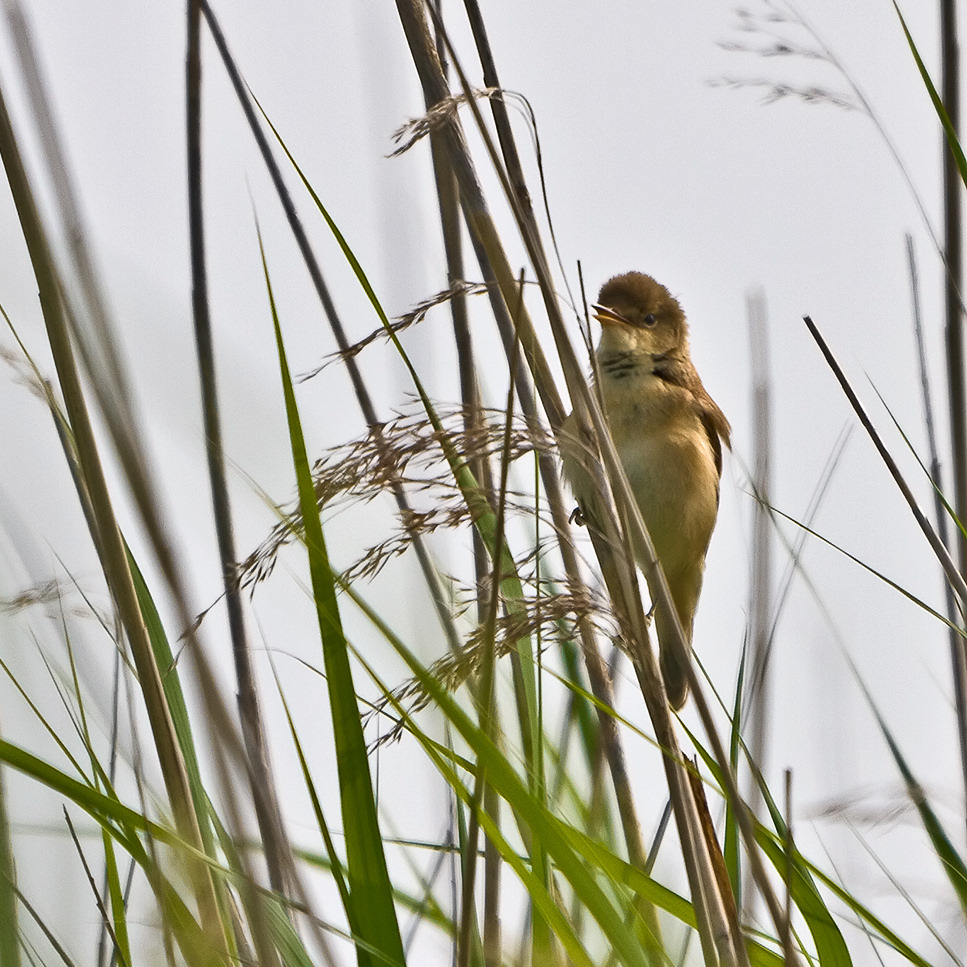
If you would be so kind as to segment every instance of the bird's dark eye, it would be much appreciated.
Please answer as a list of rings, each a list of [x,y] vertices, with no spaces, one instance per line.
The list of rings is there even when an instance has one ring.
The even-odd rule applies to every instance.
[[[654,313],[649,313],[644,317],[643,321],[643,325],[648,328],[653,328],[656,324],[656,317]]]

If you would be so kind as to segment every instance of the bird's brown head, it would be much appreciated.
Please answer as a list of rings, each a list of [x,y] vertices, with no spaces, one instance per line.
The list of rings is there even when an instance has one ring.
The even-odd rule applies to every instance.
[[[628,272],[612,278],[603,285],[594,308],[594,316],[602,325],[602,347],[617,350],[636,350],[651,353],[672,353],[676,350],[687,353],[687,323],[680,304],[663,285],[644,273]]]

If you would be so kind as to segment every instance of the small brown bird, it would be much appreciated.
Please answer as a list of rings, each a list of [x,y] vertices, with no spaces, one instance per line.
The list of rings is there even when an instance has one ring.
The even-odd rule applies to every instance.
[[[691,642],[693,621],[701,589],[706,553],[718,512],[723,442],[729,447],[731,429],[726,417],[707,393],[690,358],[687,321],[680,305],[665,287],[643,273],[631,272],[612,278],[601,288],[593,315],[602,325],[602,336],[596,352],[599,387],[611,435],[666,576],[687,642]],[[573,415],[564,426],[563,468],[583,514],[592,527],[597,519],[596,489],[583,463]],[[689,681],[671,642],[671,630],[659,610],[656,618],[661,668],[670,705],[677,710],[685,704]],[[643,563],[643,549],[636,548],[636,558]]]

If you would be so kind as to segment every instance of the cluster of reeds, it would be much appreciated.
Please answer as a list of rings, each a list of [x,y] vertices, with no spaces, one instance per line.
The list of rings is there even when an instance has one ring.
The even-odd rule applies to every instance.
[[[193,304],[211,487],[235,667],[235,701],[218,684],[146,460],[125,371],[75,203],[67,160],[50,119],[26,24],[10,0],[22,72],[31,89],[60,224],[45,223],[1,97],[0,154],[38,286],[56,377],[25,370],[54,417],[111,599],[104,624],[117,646],[118,678],[102,695],[72,680],[65,694],[78,734],[57,740],[63,761],[45,762],[20,744],[0,740],[1,777],[16,769],[70,803],[65,819],[104,920],[99,963],[275,964],[345,963],[401,965],[407,961],[404,916],[448,938],[453,963],[495,966],[502,963],[653,965],[681,960],[680,935],[695,936],[694,956],[709,965],[848,964],[855,958],[842,927],[843,911],[885,958],[927,962],[855,895],[798,850],[787,812],[790,795],[769,789],[743,739],[744,675],[723,700],[694,667],[688,684],[703,732],[687,735],[665,700],[631,546],[652,546],[586,376],[586,349],[572,339],[587,320],[564,313],[545,219],[534,210],[495,63],[477,2],[465,2],[477,60],[452,49],[438,6],[401,0],[395,4],[424,93],[426,115],[400,132],[401,151],[429,138],[447,262],[442,290],[400,320],[390,321],[356,256],[248,88],[208,0],[188,2],[187,103]],[[277,313],[268,258],[262,253],[297,492],[261,545],[246,555],[235,547],[207,292],[200,112],[202,34],[209,35],[251,130],[339,350],[329,365],[345,366],[367,433],[322,456],[308,452],[285,335],[290,322]],[[305,755],[299,711],[284,705],[301,776],[318,825],[310,838],[290,834],[279,801],[280,777],[271,766],[245,609],[289,545],[303,547],[321,649],[334,748],[324,763]],[[420,891],[401,887],[375,794],[365,724],[376,713],[391,720],[383,739],[406,735],[453,797],[452,836],[439,844],[455,887],[452,898],[428,874]],[[81,954],[64,946],[18,885],[15,836],[0,798],[0,967],[37,960],[73,964]],[[330,228],[383,327],[369,339],[351,344],[282,172],[301,177],[313,214]],[[433,621],[449,649],[428,665],[404,640],[380,602],[366,600],[367,581],[400,557],[411,561],[429,588]],[[625,747],[629,727],[614,711],[614,662],[628,662],[637,681],[667,806],[647,844]],[[561,426],[572,407],[606,508],[604,531],[591,533],[594,561],[582,563],[556,457]],[[117,709],[126,691],[134,717],[147,723],[142,755],[157,758],[165,790],[143,788],[134,802],[117,792],[117,749],[86,728],[86,708]],[[431,399],[399,336],[430,312],[450,312],[463,392],[459,402]],[[374,546],[354,548],[350,567],[334,569],[327,546],[327,513],[389,495],[397,506],[397,527]],[[376,338],[390,341],[406,365],[414,400],[402,414],[377,413],[368,384],[364,349]],[[883,731],[955,896],[967,911],[967,870],[884,723]],[[466,304],[485,299],[503,347],[504,399],[482,399]],[[472,583],[445,573],[434,560],[433,540],[450,532],[472,536]],[[147,539],[136,554],[118,522],[104,461],[115,463]],[[149,895],[160,943],[149,952],[132,943],[134,882]],[[528,257],[526,271],[513,269],[492,206],[508,211]],[[967,598],[961,573],[919,515],[962,609]],[[365,616],[373,636],[364,650],[348,638],[342,617],[348,607]],[[385,682],[371,656],[375,642],[407,669],[403,681]],[[653,552],[647,577],[659,609],[675,614]],[[23,610],[60,598],[57,584],[35,588],[9,604]],[[523,289],[536,285],[551,340],[540,341]],[[319,910],[316,886],[321,877],[335,890],[340,914]],[[688,892],[677,894],[655,870],[684,869]],[[526,897],[520,922],[506,928],[506,895]],[[815,327],[811,328],[867,427],[876,435]],[[326,815],[320,790],[339,786],[340,815]],[[137,556],[150,555],[163,586],[148,587]],[[75,833],[82,813],[99,835],[96,850]],[[481,167],[497,174],[501,197],[485,197]],[[361,677],[380,694],[372,710],[357,699]],[[484,150],[473,156],[463,126],[472,126]],[[549,683],[567,700],[544,707]],[[94,413],[107,432],[109,452],[94,429]],[[184,677],[200,702],[185,701]]]

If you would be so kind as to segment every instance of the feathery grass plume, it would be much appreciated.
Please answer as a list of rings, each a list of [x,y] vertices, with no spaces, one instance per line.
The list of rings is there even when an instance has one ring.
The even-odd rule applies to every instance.
[[[739,8],[735,10],[737,21],[733,28],[746,37],[719,42],[719,48],[734,53],[745,54],[764,59],[784,59],[814,62],[828,65],[847,82],[848,91],[817,84],[796,84],[785,81],[750,77],[718,77],[709,81],[710,85],[737,89],[748,88],[763,90],[763,103],[771,103],[790,98],[811,104],[825,103],[840,108],[870,114],[869,106],[856,87],[843,64],[804,17],[789,3],[777,3],[772,0],[760,0],[759,9]]]
[[[334,448],[313,463],[312,472],[318,507],[332,510],[348,502],[366,503],[383,497],[391,482],[407,488],[413,499],[421,498],[424,509],[408,506],[399,512],[401,528],[398,534],[371,549],[346,574],[374,576],[390,557],[400,556],[420,536],[442,529],[462,527],[472,520],[472,512],[447,466],[443,450],[450,448],[469,464],[478,459],[504,454],[510,462],[551,447],[545,430],[538,423],[519,417],[513,422],[509,439],[505,441],[499,411],[486,410],[484,422],[467,422],[465,408],[441,409],[441,422],[436,426],[419,410],[397,414],[392,420],[371,428],[357,441]],[[303,535],[299,506],[292,504],[279,509],[280,519],[262,543],[239,566],[237,578],[242,587],[250,587],[266,579],[273,571],[279,551]],[[529,496],[520,492],[511,504],[516,514],[527,515],[533,512]]]
[[[565,592],[528,597],[525,610],[499,616],[495,621],[494,636],[497,659],[510,655],[519,638],[541,632],[545,650],[559,646],[572,637],[574,623],[586,617],[594,621],[600,635],[616,637],[616,628],[606,602],[601,596],[588,589],[584,595],[577,597]],[[479,672],[485,656],[487,630],[478,625],[469,633],[461,651],[438,658],[427,670],[434,680],[452,694],[467,683]],[[419,678],[411,678],[396,688],[390,697],[386,696],[376,702],[371,715],[384,711],[390,703],[404,705],[410,717],[429,706],[431,700]],[[465,589],[463,597],[469,602],[471,594],[477,593],[478,589]],[[401,725],[389,737],[397,737]]]
[[[764,90],[763,101],[768,104],[791,99],[814,105],[825,103],[837,108],[854,111],[866,116],[873,124],[909,191],[937,253],[946,266],[945,249],[934,227],[921,193],[878,111],[858,83],[848,64],[837,55],[814,26],[790,0],[760,0],[760,13],[746,8],[736,8],[737,32],[759,37],[759,42],[742,40],[724,41],[719,44],[725,50],[767,58],[794,58],[826,65],[837,73],[846,86],[845,91],[818,84],[796,84],[759,77],[755,78],[717,77],[709,81],[709,85],[734,89],[748,88]],[[789,38],[790,30],[806,37],[805,42]]]
[[[312,370],[299,376],[300,382],[313,378],[323,371],[328,365],[338,360],[344,361],[356,356],[370,345],[381,340],[389,341],[391,335],[396,336],[412,326],[422,322],[432,309],[458,299],[486,293],[488,286],[484,283],[455,281],[448,288],[422,301],[407,313],[395,319],[389,328],[381,327],[346,348],[334,353],[324,362]]]

